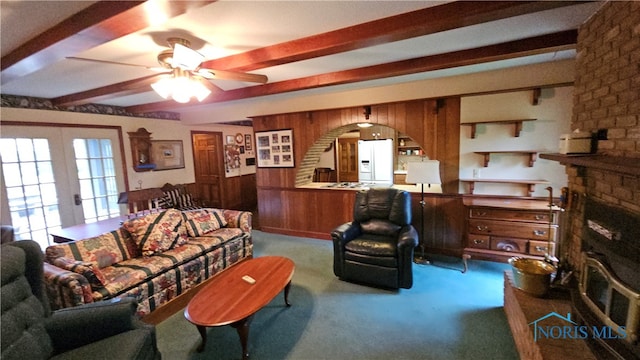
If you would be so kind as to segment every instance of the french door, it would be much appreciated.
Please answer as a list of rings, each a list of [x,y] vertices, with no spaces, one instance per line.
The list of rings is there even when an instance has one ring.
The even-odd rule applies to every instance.
[[[17,239],[34,239],[44,248],[51,243],[50,233],[65,227],[116,217],[121,214],[121,208],[117,202],[119,192],[125,189],[118,130],[100,128],[15,126],[3,126],[0,141],[0,159],[3,174],[2,201],[3,223],[9,222],[14,226]]]

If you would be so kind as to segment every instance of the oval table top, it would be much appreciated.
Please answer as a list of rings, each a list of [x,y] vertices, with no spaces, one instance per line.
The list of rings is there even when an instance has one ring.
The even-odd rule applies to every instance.
[[[187,320],[196,325],[209,327],[226,325],[234,323],[250,316],[266,305],[290,283],[294,272],[294,262],[288,258],[276,256],[266,256],[247,260],[233,266],[211,279],[209,283],[196,294],[186,307],[184,313]],[[246,275],[256,280],[252,285],[241,278]]]

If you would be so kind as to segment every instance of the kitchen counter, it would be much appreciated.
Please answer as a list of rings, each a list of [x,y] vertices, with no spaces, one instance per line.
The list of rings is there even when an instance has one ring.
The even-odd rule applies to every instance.
[[[384,187],[391,187],[407,191],[411,193],[421,193],[421,187],[419,184],[415,185],[385,184],[373,184],[349,182],[336,183],[318,182],[311,182],[311,183],[297,187],[297,188],[308,189],[337,190],[366,190],[375,187],[379,188]],[[435,184],[430,187],[425,186],[424,191],[426,193],[442,193],[442,189],[440,185],[435,185]]]

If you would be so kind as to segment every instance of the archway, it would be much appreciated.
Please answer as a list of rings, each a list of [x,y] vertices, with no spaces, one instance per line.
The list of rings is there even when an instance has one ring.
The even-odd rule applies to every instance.
[[[343,134],[359,129],[357,122],[351,124],[345,125],[331,130],[320,137],[309,149],[302,160],[299,170],[296,176],[296,187],[302,186],[310,184],[313,180],[314,171],[325,149],[331,145],[336,139]],[[398,131],[392,127],[386,126],[396,131]]]

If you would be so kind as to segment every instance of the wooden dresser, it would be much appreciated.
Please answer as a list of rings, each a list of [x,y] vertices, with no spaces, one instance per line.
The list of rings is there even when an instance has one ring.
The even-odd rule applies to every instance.
[[[466,245],[463,251],[463,258],[466,267],[466,260],[472,257],[481,259],[506,262],[510,257],[517,256],[542,259],[547,252],[550,243],[551,248],[549,253],[555,256],[559,231],[558,226],[560,209],[555,206],[550,211],[548,201],[533,199],[506,199],[480,198],[466,197],[464,201],[466,216]]]

